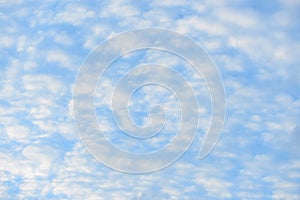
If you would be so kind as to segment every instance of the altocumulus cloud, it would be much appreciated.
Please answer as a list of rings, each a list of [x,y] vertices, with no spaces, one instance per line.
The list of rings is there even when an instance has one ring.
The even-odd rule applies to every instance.
[[[49,0],[41,2],[0,0],[0,55],[0,199],[209,199],[299,199],[300,178],[299,133],[300,99],[299,64],[300,44],[298,35],[300,28],[298,23],[300,4],[298,0],[278,1],[145,1],[132,1],[120,0],[112,2],[106,1],[55,1]],[[204,132],[200,130],[196,141],[181,159],[170,167],[152,174],[134,175],[115,172],[99,163],[87,152],[80,142],[73,127],[72,114],[72,90],[77,71],[90,50],[106,39],[120,32],[150,26],[170,28],[186,35],[203,45],[218,67],[223,78],[226,92],[227,116],[223,134],[213,152],[205,160],[197,160],[198,152]],[[205,87],[198,82],[203,81],[191,71],[185,71],[189,66],[181,70],[197,90],[199,97],[204,102],[200,114],[204,131],[207,124],[209,109]],[[100,99],[95,105],[107,105],[109,101],[109,87],[113,87],[113,79],[127,67],[138,64],[139,59],[125,59],[119,64],[124,67],[108,75],[102,84],[108,89],[96,97]],[[152,61],[175,65],[180,62],[168,55],[148,53],[139,61]],[[115,134],[115,125],[109,118],[99,123],[107,133]],[[150,96],[158,101],[155,94],[161,94],[158,88],[147,89],[145,101],[139,105],[148,104]],[[178,119],[174,105],[166,104],[166,111],[170,111],[170,118],[175,123]],[[124,148],[139,148],[145,152],[145,146],[132,142],[122,144]],[[149,143],[152,148],[157,148],[156,143],[163,144],[167,139],[162,137]],[[147,119],[145,113],[140,113],[136,118],[142,121]],[[109,112],[109,107],[101,112]],[[135,111],[142,111],[137,106]]]

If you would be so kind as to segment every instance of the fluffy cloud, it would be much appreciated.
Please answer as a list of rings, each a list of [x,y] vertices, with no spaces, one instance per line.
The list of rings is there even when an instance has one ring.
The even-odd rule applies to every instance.
[[[52,1],[34,2],[0,0],[1,7],[0,18],[1,29],[0,48],[3,55],[0,60],[0,199],[25,199],[29,198],[58,199],[149,199],[157,198],[172,199],[236,199],[299,199],[299,139],[299,116],[300,112],[299,79],[299,22],[299,1],[293,0],[273,2],[217,1],[171,1],[135,2],[131,1],[97,2],[60,2]],[[96,92],[95,107],[107,107],[100,112],[107,112],[110,108],[111,92],[115,85],[115,81],[133,66],[146,62],[155,62],[173,66],[184,74],[203,104],[200,108],[200,132],[191,148],[174,165],[153,174],[132,175],[116,172],[97,162],[80,143],[72,119],[72,90],[77,71],[90,50],[107,38],[123,31],[150,26],[171,28],[185,34],[203,45],[218,67],[223,78],[226,91],[227,109],[227,116],[223,134],[213,152],[204,160],[197,159],[205,128],[208,124],[209,106],[209,95],[201,78],[178,58],[160,52],[146,52],[140,61],[134,56],[123,56],[120,62],[114,63],[117,70],[107,71],[107,77],[100,82]],[[155,87],[143,88],[131,103],[137,114],[132,117],[146,124],[147,118],[143,105],[166,100],[164,106],[172,123],[168,124],[167,130],[171,132],[176,126],[178,115],[176,104],[164,91]],[[98,114],[99,125],[111,136],[119,147],[146,151],[145,146],[119,135],[112,120]],[[172,140],[172,134],[166,134],[161,138],[153,138],[148,147],[159,148],[167,141]],[[138,41],[135,37],[119,46]]]

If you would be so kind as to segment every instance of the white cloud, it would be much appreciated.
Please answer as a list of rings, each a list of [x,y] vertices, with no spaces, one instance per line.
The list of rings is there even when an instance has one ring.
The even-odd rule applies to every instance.
[[[65,92],[66,90],[66,88],[64,84],[59,80],[52,76],[40,74],[41,75],[35,74],[37,75],[25,75],[23,78],[23,80],[24,88],[30,92],[37,92],[35,93],[46,91],[57,94],[61,94]]]
[[[168,0],[162,1],[156,0],[151,3],[156,6],[161,7],[161,6],[164,7],[166,6],[167,7],[182,6],[187,5],[188,1],[183,1],[177,0],[171,1],[173,0]]]
[[[225,7],[218,9],[217,8],[214,14],[219,18],[219,20],[225,21],[226,23],[238,25],[239,27],[246,28],[250,29],[255,27],[256,29],[260,29],[261,24],[259,23],[260,21],[258,20],[256,15],[248,10],[241,10],[224,8]]]
[[[162,197],[166,199],[228,198],[255,199],[299,199],[299,176],[298,135],[300,102],[297,87],[300,83],[298,78],[299,46],[296,35],[298,28],[296,11],[299,5],[299,0],[281,1],[265,13],[259,9],[250,11],[252,5],[244,5],[235,0],[229,1],[172,1],[130,2],[120,1],[96,3],[90,6],[88,2],[66,3],[57,3],[52,0],[34,4],[37,9],[33,12],[33,2],[0,0],[0,5],[13,12],[4,11],[0,13],[1,29],[0,47],[6,55],[0,61],[1,74],[0,99],[0,138],[0,199],[50,198],[89,199],[139,199]],[[70,77],[74,77],[83,57],[76,55],[68,49],[74,48],[85,55],[86,49],[91,49],[107,37],[122,31],[144,26],[155,26],[175,29],[190,36],[205,47],[218,64],[228,93],[227,100],[228,117],[224,133],[216,148],[207,159],[200,161],[195,159],[198,149],[197,143],[177,162],[172,166],[156,173],[136,176],[114,172],[93,159],[79,142],[73,127],[70,98],[71,100],[69,80],[64,79],[65,74],[53,75],[59,73],[58,67],[70,68]],[[104,82],[105,90],[98,97],[97,105],[107,106],[111,97],[109,93],[113,86],[110,77]],[[194,75],[194,71],[186,71],[192,86],[196,88],[200,99],[206,102],[203,87],[198,81],[202,78]],[[150,60],[171,65],[182,65],[176,59],[159,53],[147,55]],[[146,96],[140,103],[160,102],[149,97],[159,97],[163,91],[147,89]],[[108,120],[100,122],[106,131],[112,131],[116,128]],[[169,102],[164,105],[171,115],[176,115],[175,104]],[[206,117],[210,110],[205,107],[202,110],[201,128],[206,125]],[[130,140],[123,143],[129,148],[136,144]],[[155,146],[165,138],[155,138],[152,142]],[[140,41],[134,38],[121,45]],[[174,128],[171,122],[169,131]],[[78,34],[83,38],[77,40]]]
[[[227,28],[218,22],[215,21],[211,19],[197,17],[195,16],[191,16],[177,21],[176,30],[180,32],[181,33],[186,34],[190,33],[194,31],[198,31],[213,35],[223,35],[227,34],[228,31]]]
[[[46,144],[41,144],[39,145],[30,145],[25,148],[22,152],[22,153],[25,157],[25,159],[30,166],[32,166],[33,170],[34,176],[49,176],[50,173],[54,163],[55,159],[58,155],[59,151],[56,149]]]
[[[3,48],[7,48],[11,47],[15,44],[14,39],[13,37],[6,36],[2,36],[0,39],[0,47]]]
[[[23,142],[27,141],[29,136],[29,129],[27,127],[19,125],[10,125],[5,127],[7,136],[12,140],[14,141]]]
[[[66,52],[59,50],[51,50],[47,52],[46,57],[48,62],[52,62],[60,64],[57,66],[65,68],[72,70],[78,69],[79,66],[76,65],[74,61],[74,56],[66,53]]]
[[[101,14],[101,16],[106,18],[111,17],[129,18],[140,14],[139,10],[134,6],[121,0],[114,0],[116,1],[112,2],[102,9]]]
[[[61,32],[63,33],[58,33],[57,35],[57,32],[54,36],[54,41],[60,44],[66,45],[70,45],[74,44],[74,42],[72,38],[65,33]]]
[[[94,11],[87,8],[79,4],[68,4],[63,11],[56,14],[53,21],[55,23],[67,23],[77,26],[81,25],[89,19],[93,19],[96,15],[96,14]]]
[[[221,199],[231,198],[232,196],[232,195],[229,190],[232,184],[229,182],[224,181],[220,179],[212,178],[197,177],[195,181],[199,184],[203,186],[206,190],[208,192],[208,196],[210,196],[216,198],[223,198]]]

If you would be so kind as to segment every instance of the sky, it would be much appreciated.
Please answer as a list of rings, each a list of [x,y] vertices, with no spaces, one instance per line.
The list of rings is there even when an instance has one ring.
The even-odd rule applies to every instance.
[[[278,199],[300,200],[300,38],[300,0],[249,1],[225,0],[181,1],[177,0],[129,1],[124,0],[108,1],[66,1],[0,0],[0,192],[0,199],[136,199]],[[151,27],[175,31],[196,42],[210,58],[219,72],[225,92],[226,115],[221,135],[214,149],[203,159],[199,159],[199,153],[208,129],[214,106],[208,80],[179,55],[157,49],[142,49],[125,54],[113,61],[97,82],[93,100],[95,118],[102,132],[112,145],[124,151],[139,154],[158,152],[178,138],[186,145],[185,136],[175,137],[179,129],[188,134],[196,134],[192,143],[179,158],[166,167],[147,173],[133,174],[118,171],[100,161],[95,154],[112,159],[119,168],[126,165],[115,153],[96,146],[91,152],[80,136],[74,105],[74,90],[77,78],[97,46],[127,31]],[[171,81],[171,88],[153,84],[141,86],[129,98],[124,92],[144,78],[164,78]],[[135,138],[128,134],[134,125],[156,129],[162,125],[160,120],[165,120],[161,130],[146,139]],[[107,54],[140,42],[133,38],[118,43]],[[148,167],[168,158],[167,154],[156,159],[137,163]],[[167,66],[172,72],[155,68],[137,67],[151,63],[159,63],[162,68]],[[196,113],[198,120],[196,131],[191,132],[195,124],[192,116]],[[120,112],[124,102],[129,102],[127,112]],[[189,95],[184,84],[190,86],[195,95]],[[122,77],[133,84],[121,84]],[[182,151],[182,146],[177,145],[175,151]],[[197,101],[198,108],[194,108],[193,99]],[[191,55],[196,50],[192,48],[188,51]],[[85,73],[87,78],[93,73]],[[155,118],[150,119],[150,112]],[[182,113],[189,118],[182,118]],[[182,77],[186,82],[181,84]]]

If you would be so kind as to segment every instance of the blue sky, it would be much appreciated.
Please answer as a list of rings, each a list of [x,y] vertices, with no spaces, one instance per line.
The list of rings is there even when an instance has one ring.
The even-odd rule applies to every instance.
[[[221,0],[217,1],[181,1],[177,0],[131,1],[120,0],[112,1],[62,1],[46,0],[41,2],[20,0],[12,1],[0,0],[0,74],[0,199],[279,199],[300,199],[300,78],[300,48],[299,27],[300,0],[254,1]],[[211,108],[209,94],[202,79],[185,63],[173,54],[158,51],[135,52],[131,55],[122,57],[112,64],[97,88],[95,103],[98,122],[112,143],[126,150],[141,153],[158,150],[173,139],[181,116],[176,99],[169,91],[156,86],[143,87],[132,98],[132,105],[129,110],[133,119],[138,125],[147,124],[147,118],[151,104],[160,104],[165,108],[167,123],[163,136],[140,142],[129,138],[119,132],[113,119],[109,105],[112,91],[122,74],[138,64],[155,62],[170,65],[184,76],[196,92],[199,105],[199,127],[195,141],[182,157],[171,166],[153,173],[136,175],[117,172],[96,161],[88,152],[80,141],[75,130],[72,106],[72,93],[76,77],[81,65],[89,54],[97,45],[121,32],[144,27],[158,27],[174,30],[193,39],[205,49],[218,68],[222,77],[226,94],[226,118],[222,134],[214,150],[203,160],[198,159],[199,151],[208,122]]]

